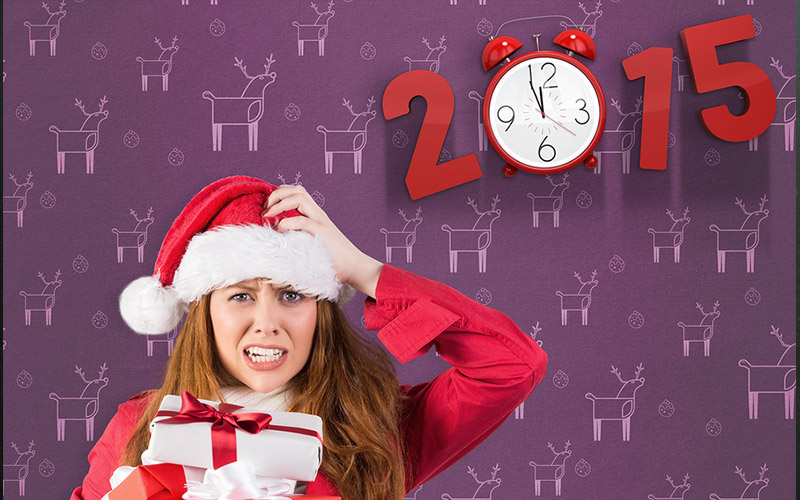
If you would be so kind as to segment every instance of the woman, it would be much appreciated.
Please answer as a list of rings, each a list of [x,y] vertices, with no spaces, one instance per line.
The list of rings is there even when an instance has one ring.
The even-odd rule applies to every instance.
[[[176,326],[187,309],[188,314],[167,367],[163,387],[138,394],[122,405],[89,455],[90,471],[71,499],[95,500],[110,491],[110,474],[120,465],[138,465],[149,441],[148,426],[165,395],[188,391],[198,398],[224,401],[263,411],[296,411],[321,416],[325,441],[321,469],[314,482],[295,485],[295,493],[340,495],[343,499],[396,500],[456,462],[492,434],[545,376],[546,354],[505,315],[474,302],[451,288],[379,262],[360,251],[342,234],[301,186],[274,186],[256,178],[237,176],[216,181],[196,195],[173,223],[158,254],[154,275],[134,280],[119,298],[122,316],[132,329],[142,334],[165,333]],[[376,330],[383,345],[402,363],[426,353],[432,346],[453,367],[427,383],[410,386],[398,384],[390,358],[376,343],[363,340],[348,323],[340,307],[356,289],[366,295],[364,313],[367,329]]]

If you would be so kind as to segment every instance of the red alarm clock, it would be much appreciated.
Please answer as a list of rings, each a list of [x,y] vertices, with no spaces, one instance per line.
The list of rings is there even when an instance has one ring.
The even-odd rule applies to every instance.
[[[503,172],[510,178],[520,169],[533,173],[550,174],[564,171],[582,162],[589,168],[597,166],[597,158],[591,154],[597,145],[603,132],[606,115],[604,94],[597,79],[590,70],[571,54],[575,53],[593,60],[596,54],[596,44],[586,32],[576,29],[569,29],[557,35],[552,42],[568,50],[568,55],[559,52],[538,50],[538,35],[534,35],[537,41],[537,50],[509,59],[510,55],[522,46],[521,42],[510,36],[492,37],[482,53],[483,69],[488,71],[505,60],[506,64],[495,74],[488,87],[483,106],[483,121],[489,141],[507,163]]]

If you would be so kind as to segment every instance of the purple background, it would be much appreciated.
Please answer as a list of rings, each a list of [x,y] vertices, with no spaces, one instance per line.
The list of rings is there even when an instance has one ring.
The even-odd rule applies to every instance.
[[[639,129],[631,155],[631,174],[622,174],[620,154],[603,154],[600,175],[578,166],[570,171],[558,228],[546,213],[533,228],[530,193],[543,196],[552,189],[546,177],[521,172],[511,180],[501,174],[503,162],[493,149],[479,150],[478,104],[468,93],[484,94],[493,73],[483,73],[478,58],[487,40],[478,27],[527,16],[560,15],[581,26],[586,16],[577,2],[476,0],[412,2],[336,1],[321,57],[316,42],[306,42],[303,56],[298,55],[298,31],[291,23],[313,24],[317,16],[307,2],[209,0],[66,1],[55,57],[42,40],[30,56],[26,22],[43,25],[49,17],[38,0],[4,1],[3,195],[10,198],[19,184],[32,172],[22,228],[13,213],[4,215],[4,379],[3,464],[8,465],[34,441],[25,490],[28,498],[66,498],[88,471],[86,456],[121,403],[137,392],[158,386],[167,355],[166,343],[157,343],[148,357],[146,340],[127,328],[118,313],[117,295],[132,279],[151,273],[161,240],[182,207],[202,186],[227,175],[253,175],[279,185],[279,175],[325,197],[324,209],[357,247],[385,261],[384,229],[397,232],[419,207],[422,212],[410,263],[402,249],[394,249],[392,264],[444,283],[485,302],[509,315],[524,331],[532,333],[549,355],[548,376],[515,416],[474,451],[415,493],[418,500],[475,496],[497,500],[534,498],[534,463],[546,464],[570,442],[560,487],[562,499],[667,498],[688,472],[690,489],[676,498],[739,498],[747,486],[734,470],[739,466],[748,482],[758,479],[763,463],[770,483],[757,496],[762,500],[795,498],[795,420],[784,418],[784,394],[761,394],[757,419],[748,418],[748,371],[737,364],[742,358],[754,365],[776,365],[785,350],[769,330],[779,327],[785,345],[795,344],[795,152],[784,144],[782,99],[773,126],[759,138],[756,152],[745,143],[726,143],[704,132],[695,111],[725,102],[737,114],[743,106],[734,89],[697,95],[687,80],[681,92],[674,71],[670,128],[674,138],[665,172],[639,170]],[[761,66],[779,92],[784,82],[770,58],[778,59],[787,78],[796,74],[795,11],[792,2],[696,1],[603,0],[600,18],[588,22],[598,48],[597,61],[584,61],[603,86],[608,108],[607,131],[622,120],[610,99],[630,114],[643,90],[642,81],[628,82],[619,62],[640,48],[663,45],[685,60],[678,37],[682,28],[748,13],[757,21],[755,39],[718,48],[720,62],[745,61]],[[408,116],[386,121],[380,109],[384,87],[410,65],[403,59],[427,60],[423,36],[434,45],[444,35],[446,50],[434,66],[454,89],[456,110],[443,148],[453,157],[477,153],[484,175],[478,180],[413,202],[403,181],[426,107],[416,98]],[[233,61],[236,56],[256,75],[272,53],[277,80],[265,90],[257,151],[248,151],[246,127],[223,127],[223,150],[211,151],[211,105],[201,93],[238,97],[247,81]],[[760,225],[754,273],[746,273],[744,253],[728,253],[725,273],[717,273],[716,240],[708,225],[738,229],[745,217],[735,200],[753,212],[764,194],[769,215]],[[485,273],[478,272],[477,254],[459,254],[457,273],[449,273],[448,236],[440,227],[471,228],[477,217],[467,198],[486,212],[497,194],[501,216],[493,223]],[[378,116],[368,124],[360,174],[354,173],[352,154],[335,154],[332,174],[325,173],[323,136],[316,127],[345,131],[353,118],[341,101],[347,99],[359,113],[373,95]],[[92,175],[86,173],[85,154],[66,154],[65,174],[57,174],[55,135],[47,129],[79,130],[84,117],[74,104],[77,97],[91,113],[105,95],[108,118],[100,125]],[[585,393],[614,398],[621,386],[611,366],[627,381],[641,362],[645,382],[636,393],[629,441],[623,441],[620,420],[602,422],[602,441],[592,440],[592,406]],[[66,421],[65,440],[57,441],[55,402],[47,396],[79,397],[86,386],[74,369],[79,366],[91,381],[104,363],[109,384],[98,395],[93,440],[87,442],[84,421]],[[690,211],[678,264],[666,248],[655,264],[650,229],[669,230],[668,209],[679,216],[687,206]],[[530,34],[540,32],[542,49],[555,50],[550,40],[563,29],[558,19],[513,22],[500,33],[521,39],[524,52],[536,49]],[[595,269],[598,275],[585,327],[573,311],[563,327],[557,291],[573,294]],[[680,322],[697,325],[716,300],[720,310],[707,358],[697,342],[684,357]],[[38,310],[26,326],[22,293],[42,294],[39,272],[49,281],[61,270],[50,326]],[[166,92],[156,76],[142,92],[140,57],[153,60],[175,35],[178,39]],[[134,249],[125,249],[119,264],[114,228],[130,232],[151,206],[153,211],[141,264]],[[404,384],[430,380],[447,366],[432,352],[397,369]],[[470,466],[484,483],[498,463],[501,484],[489,494],[466,471]],[[18,497],[17,469],[3,467],[6,499]],[[361,295],[345,308],[356,325],[361,321]],[[641,329],[630,327],[628,317],[636,310],[646,319]],[[541,497],[555,497],[555,482],[541,483]],[[625,262],[622,272],[613,272],[608,263],[617,255]],[[210,33],[215,18],[226,24],[221,37]],[[754,306],[744,299],[751,286],[761,294]],[[123,140],[131,129],[140,139],[132,149]],[[400,130],[410,139],[403,148],[392,143]],[[795,97],[794,79],[778,97]],[[719,434],[706,432],[712,418],[722,425]],[[790,348],[782,364],[796,364],[795,348]],[[181,165],[171,163],[175,147],[184,155]],[[301,110],[298,118],[285,112],[291,103]],[[375,48],[374,54],[360,51],[367,42]],[[81,255],[89,269],[72,264]]]

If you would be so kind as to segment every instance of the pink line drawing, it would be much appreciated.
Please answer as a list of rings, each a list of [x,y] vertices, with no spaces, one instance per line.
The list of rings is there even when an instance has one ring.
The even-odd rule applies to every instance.
[[[746,217],[739,229],[721,229],[713,223],[708,229],[716,233],[717,241],[717,260],[719,273],[724,273],[726,254],[730,252],[746,253],[746,272],[750,273],[754,272],[755,249],[760,241],[760,224],[769,214],[769,209],[764,208],[768,199],[763,195],[758,211],[747,212],[741,199],[737,198],[735,204],[739,206]]]
[[[59,278],[61,274],[60,268],[55,274],[54,280],[48,282],[44,277],[43,272],[37,272],[37,275],[45,285],[40,293],[36,294],[20,291],[19,294],[24,298],[25,320],[25,324],[29,326],[31,323],[31,312],[44,312],[46,325],[51,325],[52,311],[55,301],[55,290],[61,286],[62,282]]]
[[[672,479],[668,474],[666,477],[667,481],[669,482],[673,489],[669,497],[657,497],[651,494],[648,495],[648,500],[683,500],[685,493],[689,490],[691,486],[688,482],[689,477],[690,477],[688,473],[686,473],[683,478],[683,484],[675,485]]]
[[[612,130],[608,129],[604,130],[603,135],[594,153],[598,161],[597,167],[593,170],[595,174],[601,174],[601,158],[603,153],[618,153],[622,155],[622,170],[623,174],[630,174],[630,162],[631,152],[636,142],[636,133],[637,127],[642,119],[642,114],[643,96],[636,99],[636,105],[634,110],[628,113],[623,113],[617,100],[611,98],[611,104],[618,112],[622,117],[616,128]],[[622,128],[626,120],[638,115],[638,118],[634,120],[630,128]]]
[[[750,5],[750,6],[754,5],[755,0],[746,0],[746,5]],[[726,0],[716,0],[718,1],[718,5],[725,5]]]
[[[500,485],[501,479],[496,477],[497,472],[501,469],[497,463],[493,468],[491,479],[484,481],[479,480],[473,468],[468,466],[468,472],[475,480],[478,485],[478,487],[472,497],[466,498],[461,498],[453,497],[446,493],[442,494],[442,500],[491,500],[493,491]]]
[[[138,253],[138,262],[142,264],[144,256],[144,247],[147,241],[147,233],[149,226],[155,221],[152,216],[153,208],[150,207],[145,218],[139,219],[136,211],[130,208],[130,214],[133,216],[137,223],[135,227],[132,231],[122,231],[116,228],[112,228],[112,232],[116,234],[117,262],[122,264],[123,260],[123,253],[125,248],[129,248],[136,249]]]
[[[702,342],[704,347],[704,357],[710,356],[710,341],[714,333],[714,323],[721,313],[718,309],[719,301],[715,301],[713,305],[714,307],[712,311],[708,313],[705,312],[701,304],[697,302],[696,307],[701,313],[703,317],[699,324],[687,325],[682,322],[677,323],[682,328],[683,343],[683,356],[688,358],[690,342]]]
[[[749,419],[753,420],[758,419],[758,404],[759,394],[784,394],[784,419],[794,419],[794,406],[796,386],[796,342],[792,344],[785,343],[778,329],[771,325],[772,331],[769,333],[777,338],[784,351],[775,365],[752,365],[747,359],[740,359],[738,365],[748,370],[748,399]],[[788,355],[791,349],[795,349],[795,356]]]
[[[167,343],[168,356],[170,356],[174,347],[174,342],[178,333],[178,329],[177,327],[167,333],[162,335],[146,335],[147,347],[147,356],[152,358],[154,345],[156,342],[162,343]]]
[[[297,28],[298,46],[298,56],[304,56],[304,46],[305,42],[316,42],[318,45],[318,56],[324,56],[325,39],[328,35],[328,24],[331,18],[335,16],[335,11],[331,10],[334,4],[333,0],[327,4],[327,10],[323,12],[319,11],[316,4],[312,1],[311,6],[315,11],[318,17],[313,24],[307,25],[300,24],[297,20],[291,24]]]
[[[76,98],[74,103],[82,112],[86,118],[79,130],[60,130],[54,125],[49,126],[49,130],[56,134],[57,164],[57,173],[61,174],[65,173],[65,161],[67,153],[77,153],[86,155],[86,174],[94,174],[94,151],[99,143],[99,124],[108,117],[108,110],[103,109],[107,102],[106,95],[100,101],[98,112],[87,113],[81,101]]]
[[[446,46],[442,45],[446,39],[445,36],[441,36],[439,40],[439,45],[433,48],[428,42],[427,38],[422,37],[422,42],[425,44],[429,51],[425,59],[418,60],[414,60],[407,56],[403,58],[409,65],[409,71],[416,70],[424,70],[431,71],[435,73],[439,73],[441,56],[446,50]]]
[[[619,380],[623,384],[616,397],[604,398],[599,398],[590,393],[585,394],[586,399],[592,400],[593,417],[592,415],[594,441],[601,441],[601,426],[603,421],[612,420],[618,420],[622,422],[622,441],[630,441],[630,419],[635,410],[635,395],[639,388],[645,384],[645,378],[639,376],[644,367],[639,362],[634,379],[623,380],[618,369],[613,366],[611,372],[615,374]]]
[[[448,233],[450,272],[453,273],[457,272],[458,252],[465,252],[478,253],[478,273],[485,273],[487,262],[487,250],[492,240],[492,223],[501,215],[501,210],[496,208],[501,198],[497,195],[493,198],[490,211],[480,212],[475,201],[468,197],[468,204],[472,206],[478,217],[472,228],[454,229],[446,224],[442,226],[442,230]]]
[[[412,262],[412,254],[413,246],[416,241],[416,230],[423,219],[420,215],[422,210],[420,206],[415,212],[415,217],[409,220],[402,209],[398,210],[399,215],[404,219],[405,223],[401,231],[390,231],[384,228],[380,228],[380,232],[385,235],[386,262],[391,264],[392,250],[396,248],[401,249],[405,249],[406,261],[408,263]]]
[[[376,116],[376,111],[371,109],[375,102],[374,95],[369,98],[366,111],[356,113],[348,100],[343,98],[343,104],[354,118],[351,122],[347,130],[328,130],[323,125],[318,126],[316,130],[324,135],[325,174],[331,174],[333,170],[333,161],[334,153],[341,153],[352,154],[354,159],[354,173],[358,174],[362,173],[362,151],[367,142],[367,126]]]
[[[61,397],[52,391],[48,397],[56,402],[57,441],[65,441],[65,421],[70,420],[80,420],[85,421],[86,429],[86,441],[94,441],[94,418],[97,414],[99,409],[99,391],[108,384],[109,378],[103,376],[107,369],[106,362],[100,368],[98,379],[86,380],[82,369],[76,365],[75,373],[79,374],[86,385],[79,397]]]
[[[597,275],[597,271],[593,269],[590,280],[583,282],[578,272],[573,273],[581,285],[577,293],[571,294],[567,294],[560,291],[555,291],[556,295],[560,297],[561,303],[560,307],[561,311],[561,325],[566,327],[567,323],[568,312],[572,311],[581,313],[581,321],[584,326],[588,324],[588,310],[592,301],[592,290],[598,285]]]
[[[25,496],[25,480],[29,472],[29,463],[31,459],[36,453],[33,447],[35,443],[31,439],[28,450],[24,452],[20,452],[16,444],[12,442],[11,447],[17,452],[18,456],[16,460],[13,464],[3,464],[3,495],[6,482],[10,482],[14,481],[18,482],[19,496]]]
[[[424,485],[421,485],[412,491],[407,493],[403,498],[403,500],[417,500],[417,493],[422,489]]]
[[[784,82],[777,94],[778,111],[782,110],[782,118],[778,121],[771,123],[772,126],[779,126],[784,128],[784,151],[794,151],[794,141],[796,124],[796,75],[787,76],[783,72],[783,66],[779,64],[779,60],[771,57],[771,66],[777,70]],[[749,151],[758,151],[758,136],[748,141]],[[793,90],[795,95],[791,95]]]
[[[135,59],[141,63],[141,75],[142,91],[148,91],[148,77],[160,77],[162,80],[162,91],[168,91],[168,78],[172,68],[172,58],[179,48],[176,44],[178,37],[174,36],[172,39],[172,45],[166,48],[161,44],[160,39],[156,37],[154,41],[162,51],[157,60],[146,60],[139,56]]]
[[[487,136],[483,121],[483,115],[482,110],[484,97],[475,91],[469,91],[468,97],[478,103],[478,147],[479,151],[484,151],[488,150],[488,136]]]
[[[218,5],[218,1],[220,0],[210,0],[210,5]],[[189,5],[189,0],[181,0],[181,5]]]
[[[535,341],[541,348],[542,344],[542,340],[536,340],[536,336],[542,329],[539,325],[538,320],[536,324],[532,326],[533,331],[529,334],[534,342]],[[524,401],[515,408],[514,416],[515,420],[524,419],[525,402]]]
[[[685,82],[688,77],[690,77],[687,60],[676,57],[675,55],[672,62],[676,64],[674,73],[676,76],[678,88],[679,93],[683,91],[685,87]]]
[[[568,449],[572,442],[566,440],[563,452],[557,452],[552,443],[548,442],[547,446],[555,455],[551,464],[538,464],[533,461],[528,462],[530,466],[533,467],[535,488],[535,496],[541,496],[541,483],[546,481],[555,483],[555,496],[561,496],[561,481],[564,476],[565,470],[565,460],[571,456],[572,452]]]
[[[63,0],[59,3],[60,11],[50,12],[49,6],[46,2],[42,2],[42,6],[49,15],[47,22],[41,25],[31,24],[28,20],[23,23],[28,28],[29,36],[29,52],[30,56],[35,56],[35,44],[40,41],[49,42],[50,48],[50,56],[55,56],[56,52],[56,40],[60,33],[60,23],[67,12],[63,9],[67,2]]]
[[[553,227],[559,227],[559,217],[560,211],[563,207],[563,203],[564,191],[571,185],[567,180],[569,173],[564,171],[561,181],[557,185],[549,174],[546,177],[552,187],[548,195],[535,195],[529,192],[527,195],[532,201],[533,227],[539,227],[539,215],[543,213],[548,213],[553,215]]]
[[[583,3],[579,2],[578,5],[583,12],[585,16],[583,20],[579,25],[571,20],[568,24],[566,21],[561,21],[560,24],[564,30],[573,29],[579,29],[586,32],[590,37],[594,38],[597,22],[603,13],[600,9],[603,3],[599,0],[595,4],[595,8],[592,12],[587,11]]]
[[[666,210],[673,223],[669,230],[665,231],[658,231],[652,228],[648,228],[648,232],[653,235],[653,253],[654,263],[659,263],[660,250],[664,248],[673,250],[673,259],[675,263],[680,263],[680,248],[684,241],[684,231],[686,226],[692,220],[688,215],[690,208],[686,207],[681,218],[677,220],[670,209]]]
[[[486,0],[478,0],[478,5],[486,5]],[[458,4],[458,0],[450,0],[450,5],[456,5]]]
[[[759,500],[761,490],[768,486],[769,482],[769,478],[764,477],[765,473],[768,469],[765,463],[761,468],[759,479],[751,481],[747,481],[742,469],[735,465],[735,473],[740,476],[746,486],[742,493],[739,497],[719,497],[716,493],[712,493],[708,496],[710,500]]]
[[[27,194],[34,185],[31,179],[33,174],[30,171],[27,175],[25,183],[18,183],[15,176],[9,173],[9,178],[13,181],[16,186],[13,195],[3,195],[3,214],[16,214],[18,228],[23,228],[23,214],[27,204]]]

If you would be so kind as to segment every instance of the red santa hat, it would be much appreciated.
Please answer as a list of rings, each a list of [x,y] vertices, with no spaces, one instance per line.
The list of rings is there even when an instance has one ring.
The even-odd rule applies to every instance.
[[[261,217],[268,196],[278,187],[256,178],[243,176],[233,176],[214,182],[195,195],[175,220],[164,239],[156,261],[153,275],[136,279],[125,288],[120,297],[120,313],[131,329],[142,334],[163,334],[176,327],[191,303],[214,290],[253,278],[266,278],[269,282],[282,286],[290,286],[298,292],[343,304],[353,296],[355,290],[339,281],[323,243],[319,238],[304,231],[293,230],[278,232],[272,228],[284,218],[301,215],[295,210],[286,211],[275,217]]]

